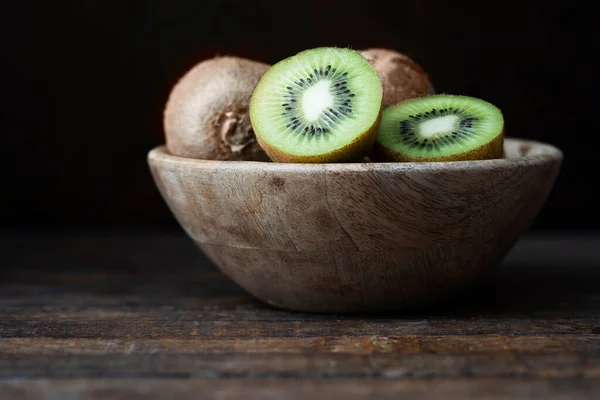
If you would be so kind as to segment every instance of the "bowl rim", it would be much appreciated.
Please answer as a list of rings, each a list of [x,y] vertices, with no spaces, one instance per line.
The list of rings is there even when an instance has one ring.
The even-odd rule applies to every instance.
[[[504,168],[511,166],[528,165],[562,162],[564,156],[562,151],[554,145],[536,140],[512,137],[505,137],[505,146],[516,146],[524,149],[529,153],[518,156],[506,158],[485,160],[451,161],[425,162],[363,162],[341,163],[282,163],[262,161],[231,161],[198,159],[173,155],[169,153],[165,144],[157,145],[147,153],[147,160],[149,164],[164,163],[203,169],[233,169],[258,170],[262,171],[271,170],[283,171],[287,170],[300,171],[320,171],[324,170],[344,172],[377,171],[426,171],[473,170],[482,170]]]

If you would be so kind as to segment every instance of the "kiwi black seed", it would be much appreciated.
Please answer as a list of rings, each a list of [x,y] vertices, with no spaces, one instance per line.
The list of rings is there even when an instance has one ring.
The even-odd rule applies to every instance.
[[[315,69],[307,76],[306,80],[301,78],[294,82],[294,86],[288,86],[288,95],[286,99],[287,102],[282,104],[283,111],[282,115],[287,119],[288,123],[286,127],[296,134],[300,134],[304,136],[327,134],[331,132],[328,128],[336,120],[343,118],[352,113],[352,99],[356,95],[347,86],[347,80],[348,72],[343,70],[337,69],[328,64],[324,69]],[[316,85],[325,78],[329,79],[333,88],[330,93],[336,98],[333,106],[323,111],[323,117],[313,123],[301,123],[301,113],[299,109],[299,100],[301,96],[307,89]]]
[[[474,97],[454,95],[441,94],[410,99],[384,110],[377,140],[375,159],[390,161],[452,161],[501,158],[503,153],[504,129],[503,115],[499,109],[490,103]]]
[[[373,145],[381,115],[382,85],[377,73],[364,57],[354,50],[340,48],[319,48],[304,51],[277,63],[264,75],[253,94],[250,106],[250,117],[260,145],[274,161],[287,162],[327,162],[361,160]]]

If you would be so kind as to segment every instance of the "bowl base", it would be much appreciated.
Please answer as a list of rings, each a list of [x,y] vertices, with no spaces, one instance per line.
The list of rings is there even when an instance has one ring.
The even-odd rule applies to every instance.
[[[448,299],[481,277],[482,273],[490,270],[500,262],[502,255],[495,253],[481,254],[475,258],[473,252],[467,252],[459,248],[428,250],[383,251],[375,253],[349,252],[312,253],[240,248],[202,243],[196,243],[218,267],[221,271],[252,296],[273,307],[294,311],[317,313],[374,313],[428,308]]]

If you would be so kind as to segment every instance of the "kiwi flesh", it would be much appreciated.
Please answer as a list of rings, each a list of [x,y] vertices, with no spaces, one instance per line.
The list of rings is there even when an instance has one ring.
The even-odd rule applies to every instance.
[[[361,51],[361,54],[369,60],[378,73],[382,81],[383,89],[383,107],[386,108],[411,98],[435,94],[435,89],[429,74],[415,60],[404,54],[395,50],[384,48],[370,48]]]
[[[271,67],[267,64],[249,59],[232,56],[216,56],[198,63],[183,75],[171,90],[163,114],[163,124],[167,150],[173,155],[198,159],[223,160],[268,161],[268,157],[257,142],[249,119],[249,103],[255,86],[266,71]]]
[[[478,160],[502,158],[504,147],[504,121],[502,111],[491,103],[473,97],[460,95],[439,94],[410,99],[384,110],[375,148],[373,158],[380,161],[410,161],[417,162]]]
[[[276,162],[315,163],[348,162],[360,161],[372,150],[377,134],[381,115],[383,91],[381,81],[375,69],[359,52],[348,48],[322,47],[302,51],[275,64],[267,71],[256,86],[250,105],[250,117],[258,142],[271,159]]]

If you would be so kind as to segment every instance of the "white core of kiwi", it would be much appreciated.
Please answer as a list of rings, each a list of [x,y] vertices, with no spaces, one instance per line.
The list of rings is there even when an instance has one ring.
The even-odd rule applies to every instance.
[[[305,119],[310,122],[318,120],[321,116],[323,112],[334,105],[334,98],[330,91],[331,81],[327,80],[322,80],[312,87],[311,87],[305,91],[302,97],[302,109]]]
[[[458,116],[454,115],[448,115],[428,120],[419,124],[419,132],[422,137],[432,137],[444,132],[452,131],[458,121]]]

